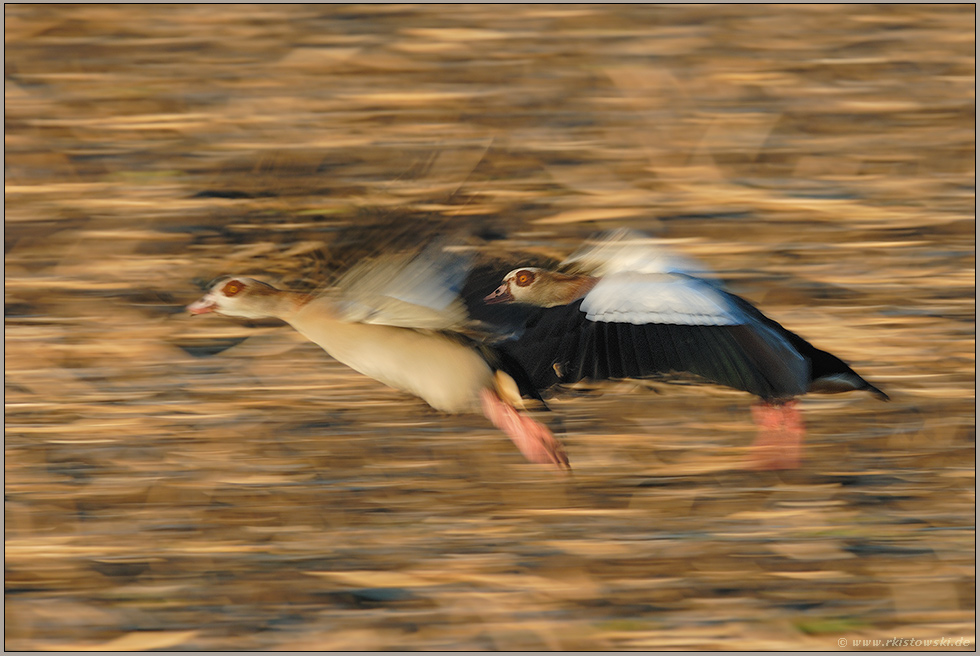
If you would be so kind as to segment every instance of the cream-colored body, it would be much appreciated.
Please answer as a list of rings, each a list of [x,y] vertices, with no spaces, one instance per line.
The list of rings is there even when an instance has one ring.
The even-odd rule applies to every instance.
[[[394,388],[416,395],[438,410],[453,413],[480,412],[479,390],[494,387],[493,371],[477,351],[439,333],[382,325],[344,322],[338,319],[329,298],[321,297],[308,302],[296,311],[281,317],[307,338],[316,343],[334,358],[355,370]]]
[[[568,468],[568,460],[561,445],[547,427],[517,411],[523,406],[515,380],[502,370],[494,370],[479,348],[466,343],[464,338],[434,329],[448,329],[457,322],[462,308],[454,292],[439,293],[441,280],[420,280],[411,284],[395,278],[397,295],[386,296],[381,282],[394,267],[387,267],[382,276],[372,269],[360,269],[366,278],[358,280],[353,294],[313,296],[274,288],[266,283],[245,277],[224,277],[215,282],[204,296],[186,307],[193,314],[217,313],[225,316],[247,318],[275,317],[283,320],[339,361],[357,371],[394,388],[418,396],[435,409],[450,413],[481,413],[503,430],[530,461]],[[411,262],[417,277],[427,269],[425,262]]]

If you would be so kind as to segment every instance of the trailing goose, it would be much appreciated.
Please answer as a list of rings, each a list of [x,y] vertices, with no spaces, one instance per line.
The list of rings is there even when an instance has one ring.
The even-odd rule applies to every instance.
[[[538,390],[582,380],[639,379],[689,373],[700,379],[755,394],[762,400],[752,410],[760,431],[753,453],[755,467],[771,469],[799,467],[805,428],[793,398],[809,392],[829,393],[864,390],[886,401],[887,395],[857,374],[841,359],[816,347],[763,314],[749,302],[725,290],[697,264],[672,253],[639,232],[620,230],[606,233],[562,262],[562,272],[524,266],[508,272],[499,287],[484,298],[485,303],[519,303],[545,308],[531,316],[517,338],[498,345],[521,364]]]

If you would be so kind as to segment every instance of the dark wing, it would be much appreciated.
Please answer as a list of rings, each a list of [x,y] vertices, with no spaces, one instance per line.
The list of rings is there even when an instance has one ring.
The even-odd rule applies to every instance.
[[[759,313],[751,314],[741,305],[745,302],[700,279],[680,274],[628,274],[607,275],[585,298],[570,305],[538,310],[529,317],[523,332],[515,340],[499,345],[520,363],[538,389],[585,380],[660,377],[673,374],[690,374],[714,383],[746,391],[766,399],[788,398],[806,392],[810,383],[810,365],[786,336],[788,332]]]
[[[809,360],[811,369],[811,378],[810,391],[835,393],[856,390],[866,390],[885,402],[889,399],[888,395],[861,377],[846,363],[835,355],[815,347],[798,335],[784,328],[779,324],[763,314],[746,300],[732,294],[727,295],[752,319],[780,332],[797,351]]]

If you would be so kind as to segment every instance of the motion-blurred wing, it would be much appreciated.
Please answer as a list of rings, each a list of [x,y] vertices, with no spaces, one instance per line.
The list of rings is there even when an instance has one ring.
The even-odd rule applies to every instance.
[[[533,316],[518,339],[503,345],[526,369],[536,387],[543,389],[559,383],[620,378],[646,378],[685,373],[771,399],[785,398],[806,392],[809,382],[809,363],[792,345],[775,322],[770,325],[744,311],[733,296],[700,279],[680,275],[626,273],[607,276],[585,298],[567,306],[543,309]]]
[[[561,263],[562,270],[569,273],[580,273],[598,277],[625,272],[654,274],[659,273],[685,273],[690,275],[707,276],[712,274],[706,267],[694,260],[678,255],[665,246],[662,241],[633,230],[623,228],[604,232],[589,240]]]
[[[449,250],[445,243],[437,242],[416,255],[390,255],[363,261],[351,268],[335,285],[336,305],[345,321],[434,330],[450,329],[463,323],[467,318],[466,309],[459,296],[470,264],[470,256]]]

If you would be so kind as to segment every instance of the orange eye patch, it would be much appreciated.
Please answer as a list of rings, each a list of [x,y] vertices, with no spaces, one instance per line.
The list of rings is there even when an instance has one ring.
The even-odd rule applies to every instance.
[[[222,292],[225,296],[232,297],[239,293],[244,287],[244,286],[241,282],[236,280],[232,280],[224,285]]]
[[[520,287],[525,287],[529,285],[533,282],[535,277],[533,273],[529,271],[524,270],[517,273],[515,279],[516,284]]]

